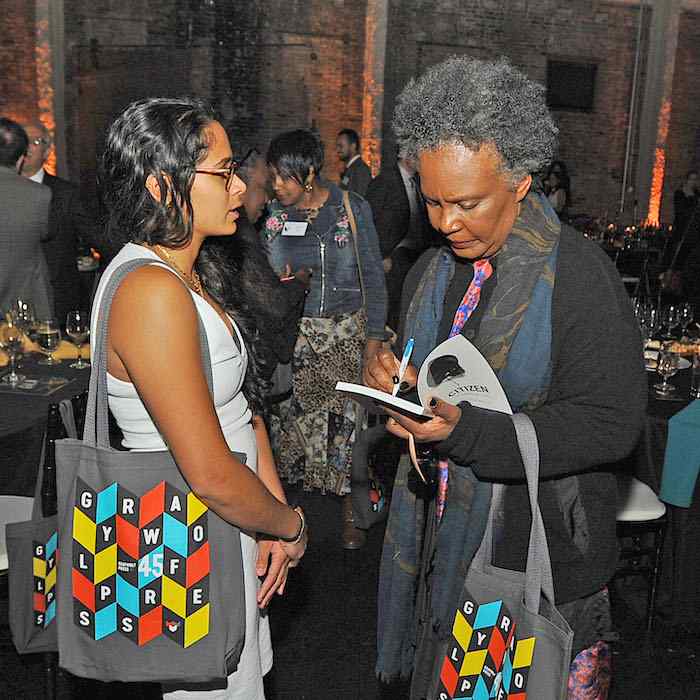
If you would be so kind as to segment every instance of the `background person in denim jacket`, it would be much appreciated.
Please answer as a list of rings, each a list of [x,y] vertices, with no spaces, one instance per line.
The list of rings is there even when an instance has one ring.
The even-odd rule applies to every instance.
[[[281,476],[293,483],[302,480],[305,490],[317,489],[343,496],[343,547],[355,549],[364,544],[364,532],[354,528],[350,498],[349,467],[355,432],[356,404],[334,391],[336,380],[359,381],[362,363],[376,354],[385,336],[386,296],[379,244],[370,209],[364,199],[353,193],[349,194],[352,210],[357,226],[357,247],[366,297],[364,304],[357,259],[350,222],[343,200],[343,191],[332,183],[320,179],[324,158],[323,145],[315,134],[306,130],[294,130],[279,135],[270,144],[267,159],[271,172],[275,194],[262,230],[268,246],[271,264],[279,274],[288,269],[311,268],[312,274],[292,363],[293,391],[290,399],[280,404],[271,419],[272,440]]]

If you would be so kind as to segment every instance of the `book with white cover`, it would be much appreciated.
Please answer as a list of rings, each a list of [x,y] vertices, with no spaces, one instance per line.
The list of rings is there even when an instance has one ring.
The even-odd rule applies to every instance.
[[[389,407],[406,414],[428,418],[433,415],[427,404],[432,396],[454,405],[466,401],[475,406],[510,414],[512,410],[501,384],[487,361],[475,346],[461,335],[456,335],[442,343],[432,350],[423,363],[418,374],[417,387],[420,405],[388,393],[357,384],[345,382],[337,382],[335,389],[344,392],[376,413],[377,405]]]

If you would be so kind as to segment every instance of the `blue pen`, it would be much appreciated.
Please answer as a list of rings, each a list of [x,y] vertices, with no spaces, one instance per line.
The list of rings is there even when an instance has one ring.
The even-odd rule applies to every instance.
[[[400,365],[398,376],[398,381],[394,387],[392,392],[392,396],[396,396],[408,365],[413,351],[415,342],[414,338],[410,338],[406,343]]]

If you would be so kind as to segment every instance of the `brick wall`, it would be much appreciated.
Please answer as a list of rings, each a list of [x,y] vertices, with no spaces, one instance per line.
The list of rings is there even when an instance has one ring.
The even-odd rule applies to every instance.
[[[139,0],[73,0],[65,4],[66,114],[68,162],[72,179],[79,179],[86,197],[93,198],[95,190],[96,158],[101,152],[107,127],[113,118],[133,100],[151,96],[174,96],[188,94],[211,98],[212,86],[212,43],[210,26],[212,18],[203,3],[166,0],[156,3]]]
[[[365,2],[361,0],[269,0],[249,4],[232,38],[228,53],[220,52],[218,65],[230,60],[236,68],[227,87],[229,94],[218,98],[218,106],[228,121],[233,123],[246,141],[264,149],[273,136],[284,130],[303,127],[317,130],[326,146],[326,176],[335,178],[340,168],[334,149],[336,132],[347,126],[361,132]]]
[[[101,151],[105,130],[111,119],[131,100],[151,95],[195,94],[210,99],[219,110],[226,125],[233,127],[234,140],[264,149],[274,135],[288,128],[307,127],[318,130],[326,146],[326,174],[335,178],[340,167],[334,151],[335,133],[345,125],[361,130],[362,67],[365,2],[361,0],[271,0],[246,3],[168,0],[154,4],[138,0],[66,2],[67,110],[69,160],[86,189],[94,189],[95,154]]]
[[[614,213],[618,209],[624,162],[626,129],[634,60],[638,13],[636,8],[611,3],[571,0],[567,2],[515,0],[505,3],[488,0],[444,0],[434,3],[431,10],[422,0],[393,0],[389,22],[387,90],[385,94],[385,122],[390,122],[397,94],[410,78],[429,66],[454,54],[466,54],[477,58],[492,59],[504,55],[532,78],[545,83],[547,57],[594,62],[598,64],[593,112],[555,111],[554,116],[560,130],[559,156],[569,167],[572,184],[572,211],[593,214]],[[393,152],[393,135],[385,133],[384,157]]]
[[[36,118],[38,114],[37,95],[37,81],[35,57],[35,19],[34,4],[23,0],[3,0],[0,15],[0,115],[22,121]]]
[[[270,139],[281,130],[298,127],[316,128],[326,145],[326,175],[335,179],[340,166],[334,151],[335,133],[346,125],[361,132],[364,35],[366,0],[166,0],[73,0],[65,2],[66,112],[68,165],[72,179],[80,179],[88,196],[94,192],[95,165],[109,121],[131,100],[150,95],[195,94],[212,100],[234,132],[236,141],[265,149]],[[619,205],[638,16],[636,6],[600,0],[390,0],[384,104],[384,159],[393,157],[393,137],[390,124],[396,97],[409,78],[451,54],[463,53],[487,59],[505,55],[537,81],[545,81],[547,57],[598,62],[594,111],[590,113],[558,111],[554,115],[561,129],[559,155],[571,169],[574,212],[614,215]],[[700,100],[700,14],[685,11],[681,18],[663,214],[668,219],[670,194],[689,165],[700,166],[700,139],[697,129]],[[36,107],[36,75],[31,42],[34,35],[33,2],[5,0],[0,25],[0,107],[4,113],[24,113]],[[630,176],[634,183],[635,149]]]
[[[669,129],[666,169],[662,202],[662,219],[671,220],[673,193],[682,183],[688,170],[692,168],[700,169],[700,124],[698,118],[698,110],[700,106],[700,36],[700,13],[683,12],[680,18],[678,44],[674,73],[671,122]]]

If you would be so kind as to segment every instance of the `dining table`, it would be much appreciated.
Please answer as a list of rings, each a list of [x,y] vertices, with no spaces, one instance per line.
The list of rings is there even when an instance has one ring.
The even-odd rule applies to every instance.
[[[3,383],[0,387],[0,494],[33,496],[40,461],[43,437],[46,428],[49,406],[83,393],[89,388],[90,369],[76,369],[69,367],[75,360],[64,360],[50,366],[39,364],[43,356],[36,353],[27,353],[22,358],[18,370],[28,381],[13,388]],[[8,367],[1,367],[0,379],[9,372]]]

